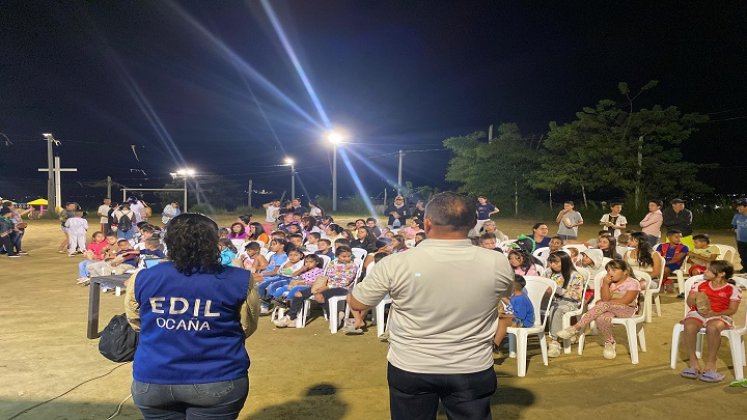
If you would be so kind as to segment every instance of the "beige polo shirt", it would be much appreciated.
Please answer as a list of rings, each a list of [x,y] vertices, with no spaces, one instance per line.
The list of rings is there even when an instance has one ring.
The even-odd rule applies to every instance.
[[[501,253],[471,245],[469,240],[448,240],[428,239],[408,251],[389,256],[379,261],[375,268],[352,292],[357,301],[372,307],[388,294],[392,297],[394,314],[390,318],[388,361],[397,368],[410,372],[440,374],[472,373],[482,371],[493,366],[492,344],[496,329],[497,309],[500,297],[509,293],[514,274],[506,257]]]

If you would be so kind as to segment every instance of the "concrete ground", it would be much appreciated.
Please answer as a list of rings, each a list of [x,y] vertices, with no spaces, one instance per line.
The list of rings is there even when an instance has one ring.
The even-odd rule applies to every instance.
[[[115,364],[103,358],[97,350],[98,340],[88,340],[85,335],[88,288],[75,286],[77,258],[54,252],[62,234],[52,221],[32,221],[24,245],[30,256],[12,260],[0,255],[0,418],[6,419],[27,409],[18,419],[106,419],[129,393],[131,364]],[[536,342],[530,342],[527,377],[517,378],[515,359],[497,360],[495,369],[500,388],[493,398],[494,419],[573,418],[691,418],[743,419],[747,414],[747,388],[728,388],[728,382],[734,378],[727,341],[723,341],[719,353],[719,371],[727,375],[725,383],[711,384],[679,378],[678,371],[686,366],[681,351],[676,371],[668,368],[672,325],[681,317],[683,303],[672,296],[662,296],[663,316],[645,327],[649,351],[640,355],[640,365],[631,365],[623,330],[616,331],[618,357],[612,361],[602,359],[599,339],[590,337],[583,355],[564,355],[543,366]],[[240,419],[388,419],[388,391],[386,381],[386,343],[379,342],[372,327],[364,336],[331,335],[318,311],[304,330],[277,329],[264,317],[256,334],[246,341],[251,360],[251,391]],[[123,312],[122,297],[104,294],[101,301],[102,329],[111,316]],[[530,221],[501,221],[498,226],[511,236],[529,231]],[[129,399],[116,419],[142,418]],[[733,244],[733,238],[725,231],[713,234],[715,243]],[[745,320],[743,307],[738,318],[740,324]],[[37,404],[56,397],[53,401],[31,409]],[[592,228],[584,230],[587,237],[594,233]]]

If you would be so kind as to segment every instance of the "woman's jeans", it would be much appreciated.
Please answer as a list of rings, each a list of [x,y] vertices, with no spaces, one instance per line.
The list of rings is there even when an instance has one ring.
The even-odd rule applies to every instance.
[[[131,389],[133,400],[146,420],[155,419],[195,419],[232,420],[237,418],[239,413],[243,407],[248,394],[249,387],[248,376],[235,380],[201,384],[167,385],[145,383],[134,380]]]

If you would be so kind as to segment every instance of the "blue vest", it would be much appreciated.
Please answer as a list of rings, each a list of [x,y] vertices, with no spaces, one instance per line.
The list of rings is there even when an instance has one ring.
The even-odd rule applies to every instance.
[[[185,276],[177,271],[171,262],[166,262],[137,273],[135,285],[135,297],[140,306],[141,332],[134,360],[133,375],[137,381],[158,384],[193,384],[217,382],[238,379],[246,376],[249,365],[249,359],[245,346],[245,338],[240,322],[239,309],[247,297],[250,281],[250,273],[240,268],[224,267],[223,273]]]

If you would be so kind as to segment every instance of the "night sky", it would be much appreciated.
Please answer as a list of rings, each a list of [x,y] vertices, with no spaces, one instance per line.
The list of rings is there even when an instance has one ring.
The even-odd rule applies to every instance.
[[[709,113],[712,119],[684,147],[688,160],[720,163],[724,168],[707,175],[720,192],[743,192],[744,155],[747,151],[747,7],[744,2],[685,2],[323,1],[274,1],[270,4],[330,123],[350,132],[349,156],[371,195],[379,194],[386,185],[384,178],[396,179],[397,149],[431,151],[406,155],[404,178],[418,185],[450,186],[443,181],[449,152],[435,151],[447,137],[486,129],[492,123],[517,122],[526,136],[546,134],[548,121],[569,122],[576,112],[602,98],[618,99],[617,82],[627,81],[634,87],[656,78],[661,85],[641,99],[640,106],[675,105],[684,111]],[[311,195],[330,194],[330,148],[321,140],[326,125],[259,1],[125,1],[59,2],[17,0],[0,2],[0,129],[13,143],[8,147],[0,135],[0,195],[18,199],[46,195],[46,177],[36,169],[46,166],[46,146],[40,133],[51,132],[63,143],[57,150],[65,167],[78,167],[78,173],[63,175],[63,197],[70,199],[105,191],[80,188],[109,175],[127,186],[159,187],[170,179],[168,173],[185,163],[201,173],[221,174],[243,185],[252,177],[256,188],[280,193],[289,187],[289,168],[278,166],[286,154],[295,157],[300,179]],[[340,160],[340,193],[348,196],[357,190]],[[360,163],[355,155],[366,158],[382,172],[376,173]]]

